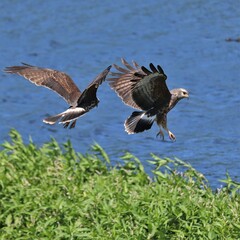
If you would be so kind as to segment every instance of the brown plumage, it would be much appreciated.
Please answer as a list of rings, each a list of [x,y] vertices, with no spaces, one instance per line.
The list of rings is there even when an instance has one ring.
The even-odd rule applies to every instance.
[[[164,140],[162,128],[166,130],[171,140],[176,140],[174,134],[169,131],[167,127],[167,114],[177,103],[180,99],[189,97],[188,91],[182,88],[169,90],[166,84],[167,77],[162,69],[158,64],[156,68],[151,62],[149,66],[150,70],[142,66],[141,68],[137,63],[133,61],[133,67],[126,60],[122,59],[122,63],[126,68],[119,67],[115,63],[113,65],[118,72],[110,73],[113,77],[108,79],[110,86],[115,91],[125,104],[141,111],[134,111],[131,116],[125,121],[125,129],[129,135],[130,134],[141,132],[150,129],[155,120],[160,128],[160,130],[157,135],[161,135]]]
[[[111,66],[110,66],[97,76],[82,93],[72,80],[66,73],[51,69],[38,67],[23,63],[22,62],[23,66],[17,66],[7,67],[3,70],[8,73],[17,74],[25,78],[38,86],[42,86],[51,89],[64,98],[66,102],[70,105],[69,109],[61,113],[54,116],[49,117],[43,120],[46,123],[50,124],[54,124],[58,121],[63,124],[65,128],[74,128],[76,123],[77,119],[93,108],[98,105],[99,101],[97,98],[96,93],[99,86],[105,79],[110,70]]]

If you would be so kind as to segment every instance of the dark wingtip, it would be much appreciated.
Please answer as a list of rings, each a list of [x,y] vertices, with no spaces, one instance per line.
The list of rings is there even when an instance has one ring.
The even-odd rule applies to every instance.
[[[112,67],[112,65],[109,65],[107,68],[107,69],[109,72]]]
[[[109,72],[112,67],[112,65],[109,65],[104,71],[103,73],[104,75],[103,79],[104,77],[103,81],[105,81],[106,76],[110,73]]]
[[[147,74],[148,75],[152,73],[152,72],[147,69],[146,67],[142,66],[141,68],[143,72]]]
[[[165,74],[161,66],[159,65],[157,65],[158,70],[160,73],[165,75]]]
[[[23,62],[20,63],[25,66],[33,67],[34,66]]]
[[[156,68],[153,64],[154,63],[150,63],[149,66],[153,73],[154,73],[158,72]]]

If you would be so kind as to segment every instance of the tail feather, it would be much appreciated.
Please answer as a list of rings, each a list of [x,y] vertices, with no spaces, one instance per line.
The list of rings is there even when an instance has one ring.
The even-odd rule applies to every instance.
[[[60,121],[60,123],[64,123],[69,122],[73,120],[75,120],[87,112],[86,111],[85,109],[80,107],[75,107],[77,108],[70,108],[64,112]]]
[[[51,125],[55,124],[60,118],[61,120],[62,115],[64,114],[62,113],[59,114],[54,116],[50,116],[50,117],[44,119],[43,122]]]
[[[59,121],[59,123],[65,124],[64,125],[64,126],[66,129],[69,125],[70,123],[70,128],[74,128],[76,123],[76,120],[85,113],[86,113],[86,110],[82,108],[78,107],[74,108],[70,108],[63,112],[54,116],[50,116],[50,117],[44,119],[43,122],[49,124],[53,125],[54,124]]]
[[[124,127],[125,125],[125,130],[128,134],[132,134],[142,132],[151,128],[155,118],[153,117],[155,116],[149,117],[148,118],[145,114],[145,112],[136,111],[132,113],[130,117],[129,116],[125,122]]]

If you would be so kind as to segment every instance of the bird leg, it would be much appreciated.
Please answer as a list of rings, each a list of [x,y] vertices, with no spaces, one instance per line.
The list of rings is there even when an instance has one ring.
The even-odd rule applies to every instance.
[[[70,129],[75,127],[76,123],[76,120],[74,120],[71,124],[69,128],[70,128]]]
[[[163,129],[168,133],[169,137],[172,141],[175,141],[176,139],[175,135],[168,129],[167,124],[167,118],[166,114],[161,115],[160,113],[158,116],[157,114],[157,123],[160,128],[160,130],[157,135],[157,136],[161,135],[163,141],[164,139],[164,134],[162,130]]]
[[[72,121],[70,121],[63,123],[64,128],[68,128],[69,127],[69,129],[74,128],[76,124],[76,120]],[[69,126],[69,125],[70,125],[71,126]]]
[[[167,119],[166,115],[165,115],[161,123],[162,128],[167,131],[168,134],[171,141],[175,141],[176,139],[175,135],[168,129],[167,124]]]
[[[68,127],[70,123],[71,122],[67,122],[63,124],[64,128],[68,128]]]
[[[162,139],[163,142],[164,140],[164,134],[161,128],[160,127],[160,131],[157,133],[156,137],[158,137],[160,135]]]

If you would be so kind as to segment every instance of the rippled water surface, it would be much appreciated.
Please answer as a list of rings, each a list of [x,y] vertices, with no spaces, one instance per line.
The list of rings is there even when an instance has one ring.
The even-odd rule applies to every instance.
[[[101,100],[100,105],[78,121],[75,130],[67,130],[58,125],[54,126],[45,125],[41,120],[46,116],[58,113],[66,109],[67,105],[59,96],[45,88],[37,87],[20,77],[1,73],[0,88],[0,100],[1,116],[0,121],[1,143],[8,138],[9,129],[15,128],[22,134],[25,141],[31,136],[34,142],[40,145],[49,140],[51,136],[62,142],[70,138],[76,150],[85,152],[96,141],[116,160],[126,150],[132,152],[143,161],[149,158],[151,152],[163,157],[177,157],[192,164],[195,168],[205,174],[213,187],[222,185],[218,180],[224,178],[227,170],[234,179],[240,180],[240,120],[240,43],[233,41],[227,43],[226,38],[238,38],[240,33],[240,1],[233,0],[227,1],[192,1],[188,0],[178,1],[155,0],[145,1],[68,1],[43,1],[37,0],[15,1],[0,1],[0,28],[1,32],[0,45],[0,69],[25,62],[34,65],[56,69],[67,72],[83,90],[96,75],[112,63],[120,64],[120,56],[130,61],[134,59],[141,65],[147,65],[151,62],[161,65],[168,76],[167,82],[170,89],[180,87],[188,89],[191,95],[189,100],[183,100],[168,114],[168,126],[178,139],[175,143],[161,141],[155,138],[158,129],[155,124],[151,130],[140,134],[128,135],[124,132],[123,122],[133,110],[124,105],[106,83],[99,88],[98,96]],[[148,163],[143,164],[150,170]]]

